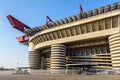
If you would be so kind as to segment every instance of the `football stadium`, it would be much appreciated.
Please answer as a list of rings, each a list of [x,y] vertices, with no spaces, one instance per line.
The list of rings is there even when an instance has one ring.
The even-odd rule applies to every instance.
[[[94,69],[120,69],[120,2],[117,2],[91,10],[87,11],[88,12],[83,12],[81,7],[80,14],[75,15],[55,21],[52,21],[47,15],[46,19],[48,20],[46,24],[31,28],[19,21],[15,18],[10,15],[7,16],[12,26],[26,34],[27,35],[23,36],[17,37],[18,41],[23,44],[28,45],[29,49],[29,68],[33,70],[48,70],[52,71],[67,70],[73,70]]]

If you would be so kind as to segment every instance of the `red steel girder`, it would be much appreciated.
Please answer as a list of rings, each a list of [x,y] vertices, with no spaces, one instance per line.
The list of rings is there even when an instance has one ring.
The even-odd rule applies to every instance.
[[[26,35],[22,35],[24,36],[20,36],[16,37],[17,41],[20,43],[25,42],[29,40],[29,37]]]
[[[10,15],[7,16],[7,17],[9,21],[13,28],[14,28],[22,32],[24,32],[25,29],[31,29],[31,28],[23,23],[12,16]]]

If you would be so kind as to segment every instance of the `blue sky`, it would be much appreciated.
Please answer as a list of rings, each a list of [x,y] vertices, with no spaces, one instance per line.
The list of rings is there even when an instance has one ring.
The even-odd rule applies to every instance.
[[[28,46],[25,46],[18,43],[16,39],[17,36],[23,35],[23,33],[19,32],[19,31],[12,28],[7,19],[6,16],[10,14],[26,24],[27,25],[31,27],[39,26],[40,25],[45,24],[45,18],[47,14],[53,21],[70,16],[77,14],[79,14],[79,4],[81,3],[83,7],[83,10],[86,11],[102,6],[113,3],[114,2],[120,1],[120,0],[0,0],[0,66],[3,66],[9,68],[14,68],[17,66],[28,66]],[[16,64],[19,63],[19,65]]]

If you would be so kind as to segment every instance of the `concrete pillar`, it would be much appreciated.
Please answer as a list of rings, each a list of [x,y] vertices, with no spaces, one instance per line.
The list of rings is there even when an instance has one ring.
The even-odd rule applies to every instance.
[[[109,38],[109,42],[111,55],[112,65],[113,69],[120,69],[120,33],[116,33],[118,34],[111,35]]]
[[[51,63],[50,67],[51,71],[56,71],[59,70],[57,71],[61,70],[65,70],[66,60],[66,47],[62,44],[53,44],[55,45],[51,45],[51,62],[49,63]]]
[[[38,51],[34,50],[34,45],[31,41],[29,44],[29,65],[31,69],[40,69],[40,53]]]

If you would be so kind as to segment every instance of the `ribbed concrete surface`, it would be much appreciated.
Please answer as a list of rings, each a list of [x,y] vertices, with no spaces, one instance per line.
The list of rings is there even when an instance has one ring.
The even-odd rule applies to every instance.
[[[31,69],[40,69],[40,53],[36,51],[29,51],[29,64]]]
[[[115,34],[109,37],[109,41],[111,54],[112,63],[113,69],[120,69],[120,33],[116,33],[118,34]]]
[[[66,60],[65,59],[66,53],[66,49],[64,45],[62,44],[53,44],[55,45],[51,45],[51,66],[50,67],[51,71],[54,70],[60,70],[65,69]]]
[[[45,63],[46,69],[49,70],[50,70],[50,58],[46,58]]]

